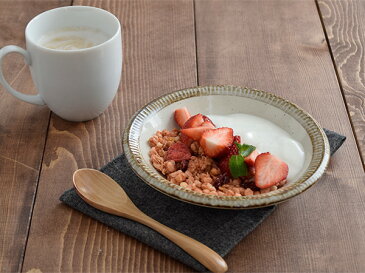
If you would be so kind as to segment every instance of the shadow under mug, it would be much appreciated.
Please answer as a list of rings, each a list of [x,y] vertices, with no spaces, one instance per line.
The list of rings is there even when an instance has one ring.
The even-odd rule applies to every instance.
[[[26,43],[26,50],[13,45],[6,46],[0,50],[0,82],[9,93],[26,102],[41,105],[45,104],[56,114],[64,119],[71,121],[86,121],[97,117],[110,105],[118,89],[122,70],[122,46],[121,27],[118,19],[112,14],[102,9],[85,6],[71,6],[52,9],[40,14],[32,19],[28,24],[25,31]],[[108,37],[103,43],[87,48],[71,50],[59,50],[46,48],[39,44],[39,40],[45,33],[59,29],[75,27],[98,29]],[[26,63],[30,66],[30,71],[38,93],[37,95],[27,95],[14,90],[4,78],[2,68],[2,62],[5,55],[15,52],[23,55]]]

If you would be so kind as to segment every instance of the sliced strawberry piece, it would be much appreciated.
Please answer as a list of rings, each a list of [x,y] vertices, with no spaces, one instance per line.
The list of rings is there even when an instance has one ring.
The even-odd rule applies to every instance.
[[[228,175],[229,176],[231,176],[229,165],[229,160],[231,155],[227,156],[224,157],[219,160],[218,165],[218,166],[221,171],[221,173],[224,173]]]
[[[238,155],[238,149],[235,143],[236,142],[240,144],[241,140],[240,136],[234,136],[233,141],[233,143],[228,147],[227,147],[225,152],[221,154],[223,155],[221,156],[228,157],[226,156],[230,157],[232,155]]]
[[[237,155],[238,153],[238,149],[236,144],[235,143],[241,144],[241,140],[240,136],[236,135],[237,136],[234,136],[232,145],[228,148],[227,155],[229,156],[233,155]]]
[[[188,120],[191,116],[187,108],[185,107],[177,109],[176,109],[174,113],[174,118],[177,124],[182,128],[187,120]]]
[[[255,162],[256,159],[259,154],[260,153],[256,150],[258,149],[255,150],[248,156],[244,159],[245,163],[250,166],[254,166]]]
[[[288,172],[288,165],[284,162],[275,156],[267,152],[262,154],[258,155],[255,161],[255,183],[258,188],[263,189],[268,188],[275,185],[283,180],[287,178]]]
[[[185,144],[181,142],[177,142],[170,146],[168,150],[167,149],[166,160],[173,160],[179,162],[177,161],[189,160],[191,157],[191,153],[189,147]]]
[[[215,127],[216,127],[214,123],[212,122],[210,118],[204,115],[203,116],[204,123],[211,123],[215,129]]]
[[[218,167],[219,167],[222,173],[226,173],[227,175],[231,176],[229,165],[229,160],[232,155],[238,155],[238,149],[235,143],[237,142],[237,143],[241,144],[241,137],[237,135],[233,137],[233,143],[226,149],[225,156],[220,159],[218,163]]]
[[[237,143],[241,144],[241,137],[239,135],[235,135],[233,141],[233,142],[237,142]],[[237,147],[236,144],[235,146]]]
[[[190,117],[185,123],[182,128],[192,128],[202,126],[200,125],[204,122],[203,115],[201,114],[197,114],[195,115]]]
[[[216,128],[214,124],[210,121],[205,121],[200,125],[203,127],[207,127],[213,129],[215,129]]]
[[[186,128],[181,130],[180,140],[187,145],[188,145],[189,148],[193,141],[194,140],[199,140],[202,134],[205,130],[197,129],[200,130],[198,134],[196,134],[196,130],[190,130],[188,129],[199,128],[197,127],[193,127],[191,128]],[[215,129],[215,126],[210,122],[212,121],[205,121],[198,127],[204,127],[210,129]],[[183,130],[189,130],[185,135],[183,132]],[[193,136],[196,135],[196,137]],[[205,117],[204,115],[203,118]],[[188,132],[191,131],[190,133]]]
[[[181,129],[181,133],[189,137],[194,140],[200,140],[201,137],[204,132],[208,130],[213,129],[209,127],[200,126],[198,127],[191,128]]]
[[[180,141],[189,147],[190,147],[190,145],[195,141],[189,137],[188,136],[181,133],[180,136]]]
[[[200,145],[201,145],[206,155],[207,155],[213,158],[217,157],[223,154],[229,146],[231,146],[233,142],[233,130],[230,128],[224,127],[216,129],[212,129],[205,131],[201,137],[200,141]]]
[[[185,123],[182,128],[192,128],[202,126],[208,126],[212,128],[215,128],[215,126],[213,122],[206,116],[201,114],[197,114],[195,115],[190,117]]]
[[[204,123],[204,119],[202,114],[199,114],[192,116],[186,121],[182,127],[184,129],[190,128],[199,127]],[[188,136],[182,133],[181,132],[180,139],[181,141],[189,147],[191,147],[190,146],[194,140]]]

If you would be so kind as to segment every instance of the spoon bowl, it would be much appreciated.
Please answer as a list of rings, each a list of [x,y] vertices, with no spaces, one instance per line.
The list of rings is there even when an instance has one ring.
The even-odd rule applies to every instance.
[[[82,199],[94,207],[104,211],[108,210],[108,213],[115,214],[124,217],[132,214],[138,209],[130,199],[124,190],[113,179],[101,172],[93,169],[78,169],[73,176],[73,181],[77,192]]]
[[[99,171],[92,169],[78,169],[73,176],[73,182],[77,192],[85,202],[94,207],[105,212],[127,218],[148,226],[161,234],[173,242],[197,260],[212,272],[221,273],[225,272],[228,268],[226,263],[220,255],[208,247],[201,243],[158,222],[145,214],[137,208],[120,185],[107,175]]]

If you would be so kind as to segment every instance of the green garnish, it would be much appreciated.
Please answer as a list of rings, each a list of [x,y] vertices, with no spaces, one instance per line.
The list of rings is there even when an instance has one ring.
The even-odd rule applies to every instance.
[[[241,176],[246,176],[248,175],[248,171],[246,163],[244,162],[244,158],[240,155],[233,155],[230,157],[229,164],[230,172],[233,178],[237,178]]]
[[[239,155],[232,155],[230,158],[229,163],[229,167],[231,175],[233,178],[237,178],[241,176],[247,176],[248,174],[248,168],[245,162],[244,161],[245,157],[249,156],[256,148],[256,147],[251,145],[245,144],[240,144],[236,142],[235,143],[236,147],[237,146]]]
[[[239,155],[244,156],[242,157],[246,157],[250,155],[256,148],[256,147],[251,145],[245,144],[240,144],[236,142],[235,143],[238,149]]]

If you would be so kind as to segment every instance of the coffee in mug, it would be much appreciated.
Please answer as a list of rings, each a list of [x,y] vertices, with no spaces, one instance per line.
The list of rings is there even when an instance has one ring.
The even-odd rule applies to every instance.
[[[49,32],[42,35],[37,44],[50,49],[63,50],[72,50],[88,48],[104,43],[108,38],[107,34],[97,29],[88,27],[69,27],[65,28],[62,28],[55,30]]]
[[[67,120],[74,121],[83,121],[93,119],[102,113],[112,101],[117,91],[120,82],[122,66],[122,58],[121,27],[117,18],[112,14],[102,9],[85,6],[72,6],[53,9],[40,14],[31,20],[28,24],[25,31],[26,43],[26,50],[16,46],[6,46],[0,50],[0,82],[6,90],[21,100],[31,103],[42,105],[46,104],[55,114]],[[1,66],[4,56],[13,52],[22,54],[30,68],[32,77],[38,91],[38,95],[27,95],[14,90],[4,78]]]

